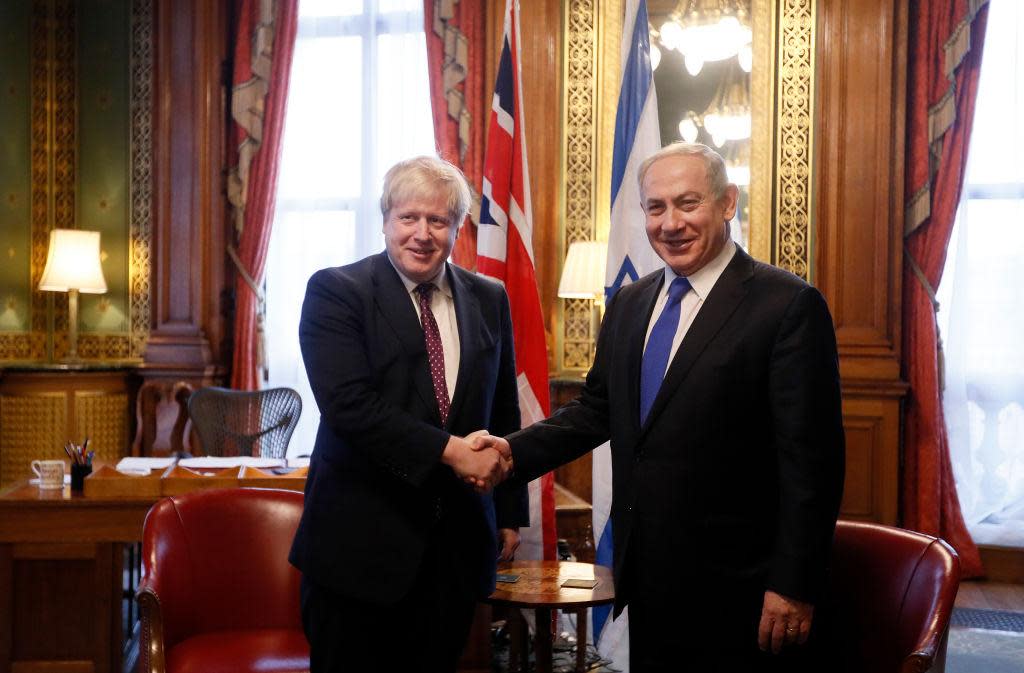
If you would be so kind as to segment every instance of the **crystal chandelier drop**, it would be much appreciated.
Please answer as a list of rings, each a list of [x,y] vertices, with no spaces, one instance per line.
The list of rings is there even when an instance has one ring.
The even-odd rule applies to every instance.
[[[664,47],[677,50],[683,55],[686,69],[693,76],[698,76],[706,62],[724,60],[739,55],[741,67],[749,73],[752,35],[748,14],[741,0],[680,0],[680,4],[658,31],[661,43]]]
[[[703,118],[703,124],[717,147],[722,147],[726,142],[747,139],[751,134],[751,115],[749,98],[746,87],[740,81],[727,81],[723,83],[723,87],[717,100]]]

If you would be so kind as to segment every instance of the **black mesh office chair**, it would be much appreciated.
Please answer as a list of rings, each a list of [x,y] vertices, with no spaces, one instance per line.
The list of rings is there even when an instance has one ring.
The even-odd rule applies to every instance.
[[[250,392],[207,386],[196,391],[189,397],[188,410],[203,451],[210,456],[252,456],[281,459],[286,456],[287,447],[302,410],[301,397],[295,390],[283,387]]]

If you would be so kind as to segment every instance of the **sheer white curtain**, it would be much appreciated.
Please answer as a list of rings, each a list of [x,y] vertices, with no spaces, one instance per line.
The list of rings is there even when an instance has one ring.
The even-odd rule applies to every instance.
[[[938,296],[940,304],[939,323],[944,344],[946,369],[944,404],[953,467],[964,517],[974,540],[979,543],[1024,546],[1024,277],[1020,271],[1024,255],[1024,54],[1024,5],[1017,0],[991,0],[965,186]]]
[[[421,0],[301,0],[297,40],[292,68],[277,205],[266,273],[269,387],[286,386],[297,389],[303,397],[303,413],[288,450],[290,457],[311,453],[320,416],[305,374],[298,342],[298,323],[306,282],[317,269],[349,263],[384,249],[379,201],[383,172],[401,158],[434,151]]]

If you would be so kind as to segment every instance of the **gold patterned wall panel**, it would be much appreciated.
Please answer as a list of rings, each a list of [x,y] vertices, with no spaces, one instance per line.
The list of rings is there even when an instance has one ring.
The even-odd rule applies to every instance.
[[[756,258],[769,261],[810,281],[812,245],[811,201],[814,97],[815,0],[752,0],[754,69],[751,76],[752,134],[750,205],[751,216],[750,251]],[[620,46],[623,6],[622,0],[597,3],[592,0],[568,0],[563,47],[565,54],[564,180],[563,239],[565,248],[575,240],[605,239],[610,186],[605,167],[612,154],[619,64],[617,58],[604,58]],[[561,372],[577,373],[588,369],[594,352],[589,300],[564,300],[561,324],[557,326]]]
[[[129,266],[131,307],[130,311],[131,339],[128,349],[130,358],[141,358],[150,331],[150,277],[152,226],[152,171],[153,151],[152,128],[153,62],[153,13],[152,0],[133,0],[131,22],[131,177],[131,225],[130,238],[131,244]]]
[[[39,394],[0,394],[0,486],[31,476],[30,462],[35,459],[53,459],[66,458],[61,448],[68,438],[62,436],[67,423],[67,411],[66,398],[63,393],[43,393]]]
[[[753,37],[752,41],[753,63],[750,79],[751,86],[752,140],[751,144],[750,207],[751,226],[748,252],[757,259],[772,262],[773,216],[772,202],[774,167],[774,139],[775,119],[774,115],[775,85],[775,48],[778,32],[778,24],[772,0],[752,0]]]
[[[810,260],[812,247],[811,210],[812,158],[812,111],[814,96],[814,48],[815,8],[812,0],[779,0],[778,20],[781,34],[777,49],[777,84],[775,154],[774,245],[773,263],[810,281]]]
[[[598,185],[596,177],[597,155],[597,122],[595,111],[599,104],[598,93],[599,19],[596,0],[569,0],[566,5],[565,65],[563,95],[564,158],[565,176],[562,182],[564,191],[563,252],[572,241],[594,239]],[[592,360],[595,335],[591,334],[591,304],[590,300],[570,299],[562,303],[562,326],[559,353],[559,369],[563,371],[584,371]]]
[[[88,4],[77,0],[32,0],[28,42],[30,89],[27,105],[30,109],[31,181],[31,262],[28,282],[32,288],[29,332],[0,332],[0,361],[42,361],[62,358],[67,352],[67,295],[35,290],[45,265],[50,229],[84,227],[78,220],[81,152],[81,95],[94,94],[89,100],[105,100],[102,92],[82,92],[81,41],[87,38],[78,31]],[[123,27],[128,32],[129,64],[125,71],[128,90],[128,152],[127,165],[130,199],[127,209],[127,230],[113,263],[127,267],[127,319],[123,328],[112,331],[81,329],[78,354],[85,359],[140,361],[149,334],[152,167],[151,119],[153,64],[153,0],[118,0],[118,10],[130,14],[130,24]],[[104,53],[103,45],[93,45],[87,50],[96,73],[95,58]]]
[[[119,392],[113,393],[88,391],[74,393],[74,407],[77,441],[84,441],[85,436],[90,438],[90,447],[95,450],[97,458],[114,462],[124,455],[128,446],[128,419],[126,412],[128,405],[128,394]]]
[[[50,229],[57,227],[72,227],[74,223],[75,125],[75,8],[72,0],[35,0],[32,5],[31,42],[31,101],[32,259],[31,286],[33,290],[32,328],[34,332],[51,332],[54,328],[66,330],[66,296],[55,301],[53,294],[36,290],[45,264]],[[35,351],[30,353],[32,359],[42,359],[47,353]],[[56,301],[58,305],[57,315],[47,306]],[[53,316],[55,324],[48,324],[47,316]]]

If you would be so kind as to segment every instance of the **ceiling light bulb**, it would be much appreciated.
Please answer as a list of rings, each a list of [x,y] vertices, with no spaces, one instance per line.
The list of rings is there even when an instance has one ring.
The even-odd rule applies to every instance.
[[[738,55],[739,66],[742,68],[744,72],[750,73],[752,69],[753,56],[752,51],[752,47],[749,43],[740,48]]]
[[[696,77],[701,71],[704,63],[703,59],[695,54],[689,53],[685,55],[684,60],[685,68],[691,76]]]
[[[698,136],[699,131],[695,122],[690,116],[681,120],[678,126],[680,135],[686,142],[691,143],[695,142]]]
[[[668,21],[661,25],[660,31],[661,41],[663,45],[669,48],[678,50],[683,31],[680,25],[673,21]]]

